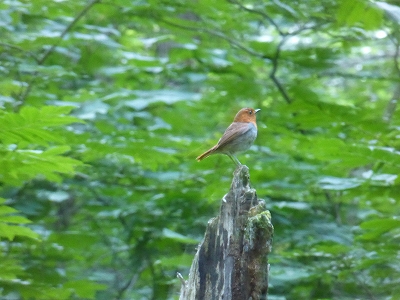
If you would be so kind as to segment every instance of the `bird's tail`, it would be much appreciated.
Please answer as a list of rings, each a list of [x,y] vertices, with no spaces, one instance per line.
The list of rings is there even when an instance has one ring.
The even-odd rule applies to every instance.
[[[215,145],[214,147],[213,147],[202,154],[195,159],[198,161],[200,161],[205,158],[211,155],[215,151],[216,147]]]

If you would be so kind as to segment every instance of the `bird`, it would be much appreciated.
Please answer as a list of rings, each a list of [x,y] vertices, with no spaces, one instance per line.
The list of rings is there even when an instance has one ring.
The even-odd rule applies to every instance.
[[[233,121],[228,128],[227,128],[217,144],[196,158],[198,162],[211,155],[220,153],[229,156],[231,159],[237,166],[241,165],[240,161],[236,158],[235,154],[237,153],[246,151],[251,147],[257,136],[256,113],[260,111],[260,109],[246,108],[242,108],[236,115]]]

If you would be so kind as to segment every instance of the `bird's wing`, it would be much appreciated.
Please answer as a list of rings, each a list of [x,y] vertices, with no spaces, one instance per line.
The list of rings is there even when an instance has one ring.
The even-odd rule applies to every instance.
[[[252,129],[253,124],[251,123],[234,122],[228,127],[221,138],[218,142],[218,147],[222,147],[238,137],[244,134],[248,131]]]

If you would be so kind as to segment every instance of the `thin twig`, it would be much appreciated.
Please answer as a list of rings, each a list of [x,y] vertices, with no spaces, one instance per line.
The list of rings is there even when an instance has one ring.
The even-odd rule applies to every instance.
[[[269,76],[276,86],[284,99],[289,105],[293,101],[289,95],[286,91],[283,85],[277,77],[276,74],[278,70],[278,62],[280,58],[281,49],[289,37],[296,35],[303,31],[312,29],[316,27],[316,25],[307,26],[305,25],[283,36],[276,49],[275,55],[274,56],[272,60],[273,66]]]
[[[45,61],[49,56],[61,42],[65,36],[78,21],[90,10],[92,6],[101,1],[102,0],[92,0],[89,4],[82,9],[82,10],[72,21],[63,31],[60,35],[58,41],[54,44],[47,50],[39,61],[39,65],[43,64]]]
[[[178,24],[162,19],[161,21],[171,26],[183,29],[192,31],[203,32],[219,37],[227,41],[231,44],[244,51],[251,55],[272,61],[273,65],[273,69],[270,73],[270,77],[287,103],[291,103],[292,101],[285,89],[279,80],[276,76],[277,69],[281,46],[282,46],[285,40],[284,37],[281,41],[278,46],[274,57],[267,56],[264,54],[255,51],[241,44],[229,37],[219,32],[207,29],[208,28],[203,28],[190,26],[186,26]]]
[[[397,108],[398,102],[399,96],[400,98],[400,83],[398,82],[396,86],[392,96],[387,105],[385,111],[383,115],[383,120],[388,123],[391,121],[394,114]],[[393,56],[394,68],[399,80],[400,76],[399,56],[400,54],[400,46],[398,38],[398,31],[396,31],[392,36],[392,38],[389,34],[389,36],[393,43],[395,47],[395,52]]]
[[[184,285],[182,286],[186,285],[186,281],[181,274],[182,273],[177,272],[177,278],[181,281],[181,285]]]
[[[164,19],[160,19],[161,22],[163,22],[168,25],[187,30],[192,31],[199,32],[203,32],[220,38],[227,41],[228,42],[232,45],[250,54],[259,58],[270,60],[272,60],[272,58],[271,57],[253,50],[253,49],[247,47],[233,39],[220,32],[211,30],[207,28],[197,27],[193,26],[189,26],[178,24],[168,21]]]
[[[400,69],[398,60],[400,51],[399,42],[398,38],[395,36],[391,37],[389,34],[389,36],[393,43],[395,47],[395,52],[393,56],[394,64],[395,69],[398,75],[400,75]]]
[[[12,49],[25,53],[29,56],[33,58],[36,62],[39,62],[39,60],[32,52],[28,51],[25,50],[20,47],[6,43],[2,42],[0,42],[0,46],[1,46]]]
[[[315,25],[309,26],[303,26],[296,30],[292,32],[286,34],[282,32],[276,24],[272,21],[275,25],[282,38],[278,45],[274,56],[269,56],[265,54],[258,52],[244,45],[220,32],[216,31],[203,27],[190,26],[178,24],[164,19],[160,19],[160,21],[168,25],[187,30],[192,31],[199,32],[203,32],[223,39],[228,42],[232,45],[246,52],[251,55],[255,56],[262,59],[267,59],[273,63],[273,67],[270,73],[269,77],[277,87],[282,96],[286,101],[287,103],[291,103],[292,101],[285,89],[283,85],[277,77],[276,74],[278,67],[278,62],[280,54],[281,48],[286,41],[288,37],[295,35],[305,30],[309,30],[315,27]],[[237,2],[231,2],[237,4]],[[245,6],[243,9],[247,9]],[[227,0],[230,1],[235,1],[233,0]]]
[[[292,100],[286,91],[283,85],[280,81],[276,75],[278,68],[278,61],[280,56],[280,52],[282,47],[285,42],[287,37],[295,35],[305,30],[313,28],[314,26],[309,27],[303,26],[289,33],[284,33],[280,28],[276,22],[265,12],[247,7],[236,0],[228,0],[230,3],[238,5],[241,9],[250,13],[257,14],[261,16],[267,20],[275,29],[279,34],[281,36],[281,40],[278,45],[274,57],[271,59],[272,63],[272,69],[269,76],[278,89],[282,96],[288,104],[292,102]]]
[[[54,52],[55,48],[59,45],[65,36],[78,21],[97,3],[101,1],[102,0],[92,0],[92,1],[88,3],[72,21],[61,33],[58,40],[49,48],[47,50],[40,59],[37,59],[38,66],[39,65],[43,65],[50,55]],[[29,82],[27,87],[24,91],[20,96],[20,102],[19,106],[21,106],[24,102],[32,89],[34,83],[38,74],[37,70],[36,72],[34,72],[32,80]]]
[[[274,82],[277,87],[279,91],[282,95],[285,100],[288,104],[292,103],[292,102],[291,98],[290,98],[282,84],[277,77],[276,77],[275,74],[271,75],[270,76],[271,80]]]
[[[400,82],[400,78],[398,77],[391,77],[379,76],[363,74],[347,73],[346,73],[335,71],[331,72],[329,71],[327,72],[322,72],[315,75],[319,78],[328,77],[336,77],[352,79],[359,80],[370,80],[383,81],[396,82]]]
[[[250,13],[257,14],[261,16],[267,20],[277,31],[281,36],[285,36],[286,35],[284,32],[283,33],[279,27],[275,22],[267,13],[254,9],[249,8],[247,7],[235,0],[228,0],[230,3],[238,5],[240,8]]]
[[[353,276],[355,279],[362,288],[370,300],[374,300],[376,299],[375,296],[371,290],[366,282],[368,281],[366,280],[361,280],[356,272],[352,272]],[[346,265],[350,268],[352,268],[354,267],[350,264],[348,264]]]
[[[137,270],[133,271],[131,271],[131,278],[124,284],[118,289],[116,298],[114,299],[123,299],[124,294],[127,290],[132,289],[132,288],[136,283],[142,273],[145,270],[146,266],[146,265],[143,261],[141,265]]]
[[[282,84],[276,76],[276,73],[278,69],[278,61],[280,57],[281,46],[282,47],[286,40],[284,37],[279,43],[276,50],[274,57],[272,61],[273,66],[269,76],[272,81],[274,82],[282,96],[289,105],[292,101],[292,100],[286,91]]]

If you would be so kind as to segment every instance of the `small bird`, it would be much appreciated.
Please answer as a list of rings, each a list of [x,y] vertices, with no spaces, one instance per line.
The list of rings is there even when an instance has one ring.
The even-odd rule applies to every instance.
[[[199,161],[211,155],[220,153],[228,155],[237,166],[241,165],[240,161],[235,157],[235,154],[241,152],[245,151],[250,148],[257,136],[256,113],[261,109],[246,108],[242,108],[236,115],[232,123],[226,130],[221,138],[216,145],[196,158]]]

